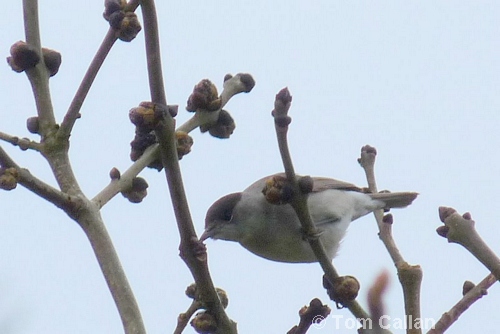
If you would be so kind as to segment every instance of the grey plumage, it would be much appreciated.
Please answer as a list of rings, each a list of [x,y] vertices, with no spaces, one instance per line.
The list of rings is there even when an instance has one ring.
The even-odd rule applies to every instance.
[[[200,239],[213,238],[239,242],[243,247],[260,256],[271,260],[285,262],[313,262],[317,261],[308,243],[304,238],[301,231],[301,225],[293,209],[289,204],[277,205],[268,203],[262,192],[266,182],[272,175],[256,181],[242,192],[227,195],[216,201],[207,212],[205,223],[205,231]],[[375,210],[380,209],[401,208],[410,205],[418,194],[414,192],[379,193],[373,194],[367,193],[361,188],[349,183],[329,178],[315,177],[312,191],[308,196],[308,204],[313,221],[321,234],[320,237],[330,258],[334,257],[350,222]],[[285,174],[275,174],[280,177]]]

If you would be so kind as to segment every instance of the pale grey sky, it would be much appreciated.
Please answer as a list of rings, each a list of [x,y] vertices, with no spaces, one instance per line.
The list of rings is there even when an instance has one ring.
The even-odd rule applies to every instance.
[[[291,112],[290,147],[298,173],[333,177],[364,186],[364,174],[356,162],[362,145],[371,144],[379,150],[376,170],[380,189],[419,191],[421,195],[409,209],[394,211],[394,235],[407,262],[423,266],[422,316],[436,319],[460,299],[463,280],[481,281],[488,271],[460,246],[449,244],[434,231],[441,224],[436,211],[440,205],[452,206],[460,212],[470,211],[482,236],[497,253],[500,235],[495,212],[497,206],[500,88],[500,3],[493,1],[433,1],[411,2],[379,1],[254,1],[158,1],[163,67],[168,103],[180,105],[179,124],[191,116],[183,109],[194,84],[207,77],[221,88],[225,73],[250,72],[258,83],[250,94],[236,96],[227,106],[238,126],[230,140],[218,140],[195,130],[193,152],[182,160],[183,175],[197,231],[202,233],[206,209],[222,195],[241,190],[262,176],[282,170],[271,115],[275,93],[287,85],[293,97]],[[12,192],[0,192],[0,327],[4,333],[121,333],[121,322],[84,233],[66,215],[21,187]],[[193,280],[177,252],[179,240],[163,173],[148,170],[141,173],[150,184],[148,197],[137,206],[119,196],[103,209],[103,215],[140,306],[149,333],[173,332],[177,316],[190,304],[183,291]],[[134,129],[128,120],[128,109],[149,98],[144,51],[143,33],[131,43],[118,42],[113,48],[85,102],[71,139],[71,158],[82,187],[91,198],[108,183],[108,171],[115,166],[123,171],[131,164],[128,157]],[[329,301],[321,285],[322,273],[318,264],[280,264],[259,258],[234,243],[208,241],[209,262],[215,283],[229,293],[228,315],[238,323],[240,333],[284,333],[298,322],[298,309],[315,297]],[[57,119],[61,120],[85,71],[106,32],[102,1],[79,3],[68,1],[40,0],[42,45],[59,50],[64,58],[60,71],[50,82]],[[387,311],[394,319],[403,317],[402,293],[393,266],[377,235],[374,219],[369,215],[353,223],[334,263],[341,273],[357,276],[362,285],[359,300],[364,305],[367,288],[382,269],[391,272],[391,285],[387,297]],[[0,131],[33,138],[25,129],[25,120],[36,112],[26,75],[13,73],[5,63],[0,68]],[[451,333],[494,332],[500,325],[500,319],[491,316],[500,306],[500,291],[496,285],[447,332]],[[20,0],[3,7],[4,22],[0,48],[6,58],[11,44],[24,38]],[[18,163],[49,183],[55,183],[43,159],[32,152],[22,152],[8,144],[0,143]],[[332,333],[337,323],[330,317],[322,329],[310,329],[310,333]],[[354,333],[341,322],[337,333]],[[335,315],[350,317],[347,310],[332,310]]]

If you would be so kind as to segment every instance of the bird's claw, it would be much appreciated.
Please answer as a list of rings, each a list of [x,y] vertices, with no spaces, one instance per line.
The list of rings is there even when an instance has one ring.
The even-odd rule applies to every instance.
[[[317,240],[322,234],[322,232],[320,231],[313,232],[309,231],[306,231],[302,229],[302,238],[304,241]]]

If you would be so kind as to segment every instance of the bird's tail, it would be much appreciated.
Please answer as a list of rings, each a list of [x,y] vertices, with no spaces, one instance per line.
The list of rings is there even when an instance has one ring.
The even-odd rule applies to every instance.
[[[392,193],[388,192],[387,193],[381,192],[382,193],[370,194],[371,198],[375,200],[379,200],[385,203],[384,209],[397,208],[402,208],[410,205],[413,201],[419,194],[415,192],[396,192]]]

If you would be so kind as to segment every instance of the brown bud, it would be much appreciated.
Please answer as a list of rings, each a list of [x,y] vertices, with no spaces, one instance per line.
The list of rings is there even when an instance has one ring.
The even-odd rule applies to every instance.
[[[376,148],[369,145],[366,145],[361,148],[361,151],[365,153],[370,154],[376,155],[377,153],[377,152]]]
[[[244,88],[243,92],[248,93],[252,90],[255,85],[255,81],[251,75],[247,73],[239,73],[240,79],[244,86]],[[291,98],[290,96],[290,100],[291,102]]]
[[[439,213],[440,220],[444,223],[446,218],[456,212],[456,210],[452,208],[448,207],[439,207],[438,211]]]
[[[6,190],[9,191],[14,189],[18,186],[17,185],[19,178],[18,170],[16,168],[10,167],[12,168],[0,168],[0,189]]]
[[[288,126],[291,123],[292,119],[292,118],[286,115],[278,115],[274,117],[275,123],[278,127],[284,128]]]
[[[393,218],[392,214],[388,214],[383,216],[383,223],[388,224],[393,224]]]
[[[293,192],[291,188],[288,184],[286,177],[280,176],[274,176],[268,179],[267,178],[264,188],[262,192],[266,198],[269,203],[278,205],[283,204],[289,203],[293,195]]]
[[[228,297],[226,291],[220,288],[216,288],[216,291],[223,307],[224,309],[227,308],[229,302]]]
[[[139,132],[150,132],[156,127],[158,123],[162,118],[164,113],[168,108],[152,102],[146,101],[140,103],[138,107],[130,108],[129,114],[129,118],[131,122],[139,128]]]
[[[469,212],[467,212],[463,214],[462,217],[467,220],[471,220],[472,218],[471,213]]]
[[[17,144],[20,149],[24,151],[28,150],[29,149],[30,139],[25,137],[18,140]]]
[[[144,178],[140,177],[135,177],[132,181],[132,189],[135,191],[144,191],[148,188],[148,184],[146,180]]]
[[[8,63],[15,72],[22,72],[26,70],[34,67],[38,64],[40,60],[40,56],[35,48],[23,41],[18,41],[11,46],[10,51],[11,56],[6,59]]]
[[[277,102],[286,105],[292,102],[292,97],[287,87],[285,87],[277,93],[275,98]]]
[[[122,22],[125,17],[125,12],[121,10],[119,10],[112,13],[107,17],[107,21],[109,22],[110,27],[111,27],[116,30],[119,30]]]
[[[209,132],[212,136],[217,138],[224,139],[229,138],[232,133],[233,133],[236,126],[234,120],[230,114],[225,110],[220,110],[218,118],[216,123],[208,127]],[[204,126],[200,126],[200,131],[205,132],[207,128],[205,124]]]
[[[31,117],[27,119],[27,128],[30,133],[37,134],[39,133],[39,120],[37,116],[33,117]]]
[[[136,14],[132,12],[125,12],[124,16],[121,21],[119,27],[118,38],[123,41],[128,42],[132,41],[142,29],[139,21]]]
[[[304,306],[299,310],[300,322],[302,324],[309,324],[318,325],[331,313],[331,309],[327,305],[323,305],[323,303],[318,298],[314,298],[310,303],[309,306]],[[287,333],[301,333],[304,331],[299,331],[297,332],[292,330],[298,330],[297,326]]]
[[[115,167],[113,167],[110,171],[109,175],[112,180],[119,180],[121,176],[120,171]]]
[[[357,297],[360,287],[359,281],[355,277],[351,276],[342,276],[337,279],[334,283],[333,287],[336,291],[340,299],[344,301],[352,301]]]
[[[188,135],[188,133],[181,131],[176,131],[175,133],[178,158],[180,160],[184,156],[189,153],[190,153],[192,145],[193,145],[193,141],[192,137]]]
[[[147,191],[148,185],[145,179],[144,179],[140,177],[135,177],[132,181],[131,187],[129,189],[122,191],[122,195],[130,201],[130,202],[135,203],[140,203],[147,195]]]
[[[287,87],[285,87],[276,94],[274,105],[274,110],[272,111],[272,115],[275,119],[275,122],[278,126],[283,127],[287,126],[291,122],[291,118],[287,118],[288,111],[291,105],[292,97]]]
[[[45,65],[48,70],[51,77],[55,75],[58,71],[62,61],[62,58],[60,53],[54,50],[46,48],[42,48],[42,53],[44,60]]]
[[[314,185],[314,181],[312,177],[308,176],[303,176],[298,179],[298,184],[301,192],[305,194],[312,192]]]
[[[233,77],[231,74],[226,74],[224,77],[223,81],[225,82]]]
[[[192,299],[196,299],[196,283],[193,283],[187,287],[185,292],[186,296]]]
[[[217,88],[211,81],[207,79],[203,79],[195,86],[192,93],[189,97],[187,103],[186,110],[191,112],[195,112],[199,109],[210,111],[214,111],[220,109],[221,105],[221,101],[218,96]]]
[[[167,107],[168,113],[169,113],[172,118],[173,116],[173,118],[177,116],[178,112],[178,105],[168,105]]]
[[[437,234],[441,236],[442,237],[447,238],[447,235],[449,231],[449,227],[445,225],[440,225],[436,230]]]
[[[462,291],[462,295],[464,296],[471,290],[475,287],[475,284],[472,282],[467,280],[467,281],[464,282]]]
[[[120,11],[124,9],[126,4],[126,0],[105,0],[105,10],[103,13],[103,17],[108,21],[110,21],[110,15],[111,15],[116,12]]]
[[[210,313],[204,312],[198,312],[190,323],[197,333],[204,334],[214,333],[217,329],[217,324],[215,319]]]
[[[327,290],[327,292],[331,299],[337,303],[344,305],[344,304],[353,300],[357,297],[360,287],[359,281],[355,277],[351,276],[343,276],[336,278],[332,285],[324,275],[323,280],[323,285]]]

